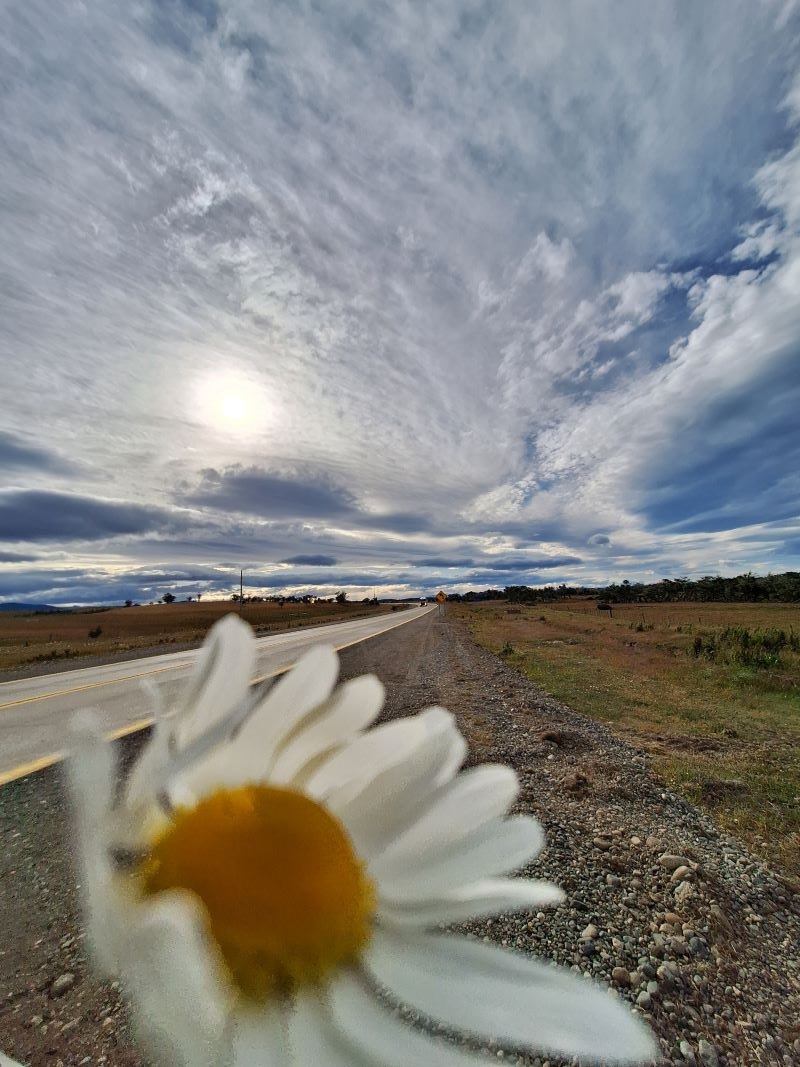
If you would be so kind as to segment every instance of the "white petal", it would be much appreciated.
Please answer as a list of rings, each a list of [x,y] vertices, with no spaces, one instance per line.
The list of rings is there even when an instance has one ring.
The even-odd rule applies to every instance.
[[[306,993],[298,998],[289,1019],[289,1042],[294,1063],[300,1067],[379,1067],[375,1060],[364,1057],[350,1042],[347,1035],[342,1034],[333,1026],[320,994]]]
[[[300,724],[303,719],[329,698],[338,674],[338,658],[334,650],[327,646],[318,646],[305,654],[290,671],[281,677],[256,707],[230,742],[221,746],[202,769],[202,781],[198,777],[199,771],[189,775],[191,787],[198,796],[217,788],[267,780],[276,749]]]
[[[170,746],[171,728],[165,719],[157,719],[154,725],[147,743],[132,769],[125,784],[124,793],[125,797],[124,805],[131,809],[154,803],[155,796],[164,783],[166,769],[170,756]]]
[[[658,1055],[651,1034],[623,1003],[606,990],[568,972],[485,944],[451,936],[428,934],[391,934],[379,933],[364,954],[364,963],[376,980],[401,1001],[437,1021],[473,1035],[567,1056],[578,1056],[593,1062],[649,1062]]]
[[[381,892],[378,910],[379,919],[388,925],[428,927],[521,910],[536,910],[561,904],[564,899],[563,891],[551,883],[526,879],[486,879],[450,892],[439,897],[400,902],[385,898]]]
[[[204,933],[202,909],[190,893],[172,892],[158,894],[151,902],[132,910],[130,932],[122,976],[127,990],[137,1010],[135,1016],[158,1060],[165,1058],[184,1067],[215,1067],[227,1059],[226,1028],[232,1004],[231,995],[224,982],[222,963]]]
[[[255,641],[252,629],[234,613],[225,616],[211,628],[184,688],[174,709],[174,729],[178,747],[182,748],[229,714],[245,696],[254,672],[255,658]]]
[[[410,865],[406,862],[398,862],[397,856],[379,855],[370,866],[371,873],[379,883],[383,892],[395,899],[409,899],[436,894],[459,887],[482,878],[511,872],[531,861],[540,851],[544,843],[544,833],[538,821],[528,816],[514,816],[509,818],[495,819],[475,830],[465,838]]]
[[[374,675],[365,675],[343,684],[313,718],[309,725],[303,725],[280,750],[270,773],[270,782],[289,783],[309,763],[315,760],[322,754],[338,746],[370,726],[381,710],[384,698],[384,687]]]
[[[331,1022],[336,1031],[343,1035],[371,1067],[473,1067],[488,1062],[486,1057],[467,1052],[436,1038],[420,1032],[389,1011],[356,976],[343,972],[331,987],[328,1000]],[[349,1063],[363,1062],[352,1057]]]
[[[443,709],[431,708],[405,723],[410,728],[409,740],[415,737],[416,743],[407,749],[398,748],[382,753],[383,761],[379,773],[361,773],[362,777],[329,794],[325,802],[345,824],[359,853],[366,858],[381,853],[384,848],[424,813],[442,790],[443,775],[455,773],[460,762],[453,758],[456,749],[466,751],[466,745],[458,732],[453,717]]]
[[[416,717],[397,720],[377,726],[357,738],[323,766],[308,782],[309,792],[317,798],[326,801],[333,795],[348,798],[362,789],[370,781],[388,767],[411,756],[424,741],[426,736],[425,726]]]
[[[106,976],[114,975],[118,966],[119,942],[119,925],[116,919],[107,827],[112,802],[115,773],[115,760],[111,745],[105,742],[100,733],[98,720],[90,713],[84,712],[75,717],[71,731],[73,746],[67,765],[68,789],[75,821],[81,896],[89,942],[96,964]]]
[[[83,711],[75,715],[70,730],[72,744],[68,766],[68,779],[76,815],[81,825],[82,832],[95,833],[104,823],[112,806],[115,771],[115,759],[112,746],[103,739],[99,720],[95,714],[89,711]]]
[[[381,855],[385,864],[396,864],[425,862],[427,858],[469,836],[471,832],[506,812],[516,797],[519,788],[516,773],[508,766],[497,764],[485,764],[463,772],[439,793],[431,807],[423,813],[408,830],[389,843]]]
[[[262,1008],[239,1008],[233,1021],[231,1048],[230,1067],[284,1067],[291,1063],[288,1046],[285,1013],[282,1009],[266,1005]]]

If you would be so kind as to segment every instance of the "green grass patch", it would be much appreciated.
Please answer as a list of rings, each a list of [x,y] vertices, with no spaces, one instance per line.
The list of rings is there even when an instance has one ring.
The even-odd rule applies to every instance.
[[[698,619],[696,605],[648,605],[646,619],[615,607],[613,621],[581,604],[542,609],[540,604],[511,615],[496,604],[453,605],[478,641],[553,696],[578,711],[598,720],[652,754],[655,771],[673,788],[712,813],[721,826],[794,875],[800,875],[800,619],[800,606],[789,612],[786,605],[731,605],[710,605]]]

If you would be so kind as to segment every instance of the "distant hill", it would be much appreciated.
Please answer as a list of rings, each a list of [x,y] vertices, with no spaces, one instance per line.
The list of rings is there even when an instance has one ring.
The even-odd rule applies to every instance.
[[[5,602],[0,604],[0,612],[57,612],[63,610],[52,605],[18,602]]]

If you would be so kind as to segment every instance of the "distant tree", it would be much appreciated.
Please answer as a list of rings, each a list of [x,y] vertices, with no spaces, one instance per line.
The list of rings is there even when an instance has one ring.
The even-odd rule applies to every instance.
[[[125,607],[131,607],[133,603],[134,602],[130,599],[126,599],[128,600],[125,600]]]
[[[347,595],[345,591],[340,591],[336,596],[336,602],[340,604],[344,604],[347,600]]]
[[[170,604],[174,602],[176,598],[174,594],[168,592],[163,595],[161,599],[164,604]]]

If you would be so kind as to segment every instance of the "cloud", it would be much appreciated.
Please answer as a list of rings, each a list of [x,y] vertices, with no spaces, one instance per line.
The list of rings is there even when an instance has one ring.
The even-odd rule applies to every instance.
[[[535,572],[539,570],[556,569],[569,565],[583,562],[579,557],[571,556],[564,557],[520,559],[487,561],[481,561],[482,570],[493,571],[504,571],[508,572],[521,571]]]
[[[27,442],[21,437],[0,430],[0,469],[7,471],[32,472],[63,476],[76,473],[74,465],[55,453]]]
[[[315,566],[320,567],[330,567],[336,565],[338,560],[334,557],[323,555],[298,555],[278,561],[283,564]]]
[[[180,521],[166,510],[52,491],[16,490],[0,491],[0,539],[7,541],[95,541],[123,535],[142,534],[174,525]]]
[[[412,566],[441,569],[460,568],[468,568],[473,565],[473,561],[468,558],[457,558],[431,557],[411,561]]]
[[[222,471],[211,470],[205,471],[200,486],[185,495],[185,503],[230,512],[249,513],[271,520],[314,518],[334,519],[352,513],[354,505],[349,493],[332,486],[313,476],[306,479],[279,475],[255,468],[232,467]]]
[[[88,567],[109,551],[133,570],[173,556],[181,565],[331,557],[350,574],[395,573],[400,558],[412,592],[431,569],[496,574],[481,561],[512,561],[529,547],[533,561],[561,559],[576,574],[621,574],[631,566],[711,567],[784,562],[790,538],[769,528],[768,520],[797,513],[796,381],[798,261],[797,10],[768,2],[752,9],[714,0],[674,12],[629,1],[593,10],[499,2],[490,10],[456,3],[262,8],[232,0],[212,4],[52,5],[32,0],[8,12],[2,43],[16,93],[0,129],[6,149],[0,195],[4,429],[0,445],[5,484],[40,492],[70,489],[62,515],[31,498],[4,500],[4,520],[21,540],[80,555]],[[766,519],[757,548],[738,531]],[[99,475],[120,501],[96,501]]]

